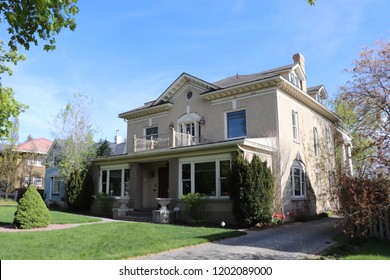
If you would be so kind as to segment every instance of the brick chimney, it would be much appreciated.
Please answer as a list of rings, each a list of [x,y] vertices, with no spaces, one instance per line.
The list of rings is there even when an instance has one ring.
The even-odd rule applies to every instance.
[[[300,64],[301,67],[304,75],[306,76],[305,69],[305,59],[303,55],[299,53],[297,53],[293,55],[293,58],[294,64]],[[306,79],[302,81],[301,82],[301,87],[304,92],[308,91],[307,90]]]

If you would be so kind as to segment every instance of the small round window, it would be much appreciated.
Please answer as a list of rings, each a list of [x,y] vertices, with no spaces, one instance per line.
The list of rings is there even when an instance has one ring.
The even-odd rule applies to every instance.
[[[186,98],[188,100],[190,100],[192,97],[192,93],[190,90],[188,93],[187,91]]]

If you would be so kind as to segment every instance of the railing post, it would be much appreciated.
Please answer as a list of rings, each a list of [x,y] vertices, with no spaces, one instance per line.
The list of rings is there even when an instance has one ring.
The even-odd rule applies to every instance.
[[[136,146],[136,142],[137,138],[136,140],[136,135],[134,135],[133,140],[133,151],[136,152],[137,151]]]
[[[191,144],[191,136],[189,132],[187,132],[187,146],[190,146]]]
[[[175,130],[176,129],[172,128],[171,133],[171,145],[172,149],[174,147],[176,147],[176,139]]]

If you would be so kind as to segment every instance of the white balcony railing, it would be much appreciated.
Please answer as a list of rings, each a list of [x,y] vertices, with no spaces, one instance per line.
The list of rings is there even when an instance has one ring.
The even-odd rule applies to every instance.
[[[133,151],[136,152],[150,150],[166,148],[171,148],[185,146],[189,146],[201,144],[205,143],[205,139],[201,137],[196,137],[188,133],[186,134],[181,133],[177,132],[173,129],[169,133],[165,133],[152,135],[139,138],[135,135],[134,136],[133,147]]]

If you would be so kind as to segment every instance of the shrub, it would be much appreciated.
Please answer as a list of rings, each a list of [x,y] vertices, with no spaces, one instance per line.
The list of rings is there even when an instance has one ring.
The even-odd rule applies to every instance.
[[[205,211],[205,204],[204,206],[205,201],[208,197],[203,195],[199,193],[190,193],[188,194],[180,196],[183,203],[185,212],[187,213],[190,218],[189,223],[192,224],[200,224],[204,223],[204,220],[202,220],[202,216]]]
[[[30,186],[26,191],[23,196],[20,200],[18,204],[17,209],[14,215],[14,219],[13,223],[16,228],[25,229],[38,228],[47,227],[50,223],[51,218],[50,213],[43,200],[41,196],[38,192],[35,186]]]
[[[250,163],[240,154],[232,164],[232,169],[229,178],[231,193],[231,197],[233,201],[233,213],[236,219],[239,223],[251,226],[255,225],[257,223],[270,223],[272,218],[273,206],[273,200],[275,188],[274,183],[274,179],[271,170],[267,166],[267,162],[263,162],[255,155]]]

